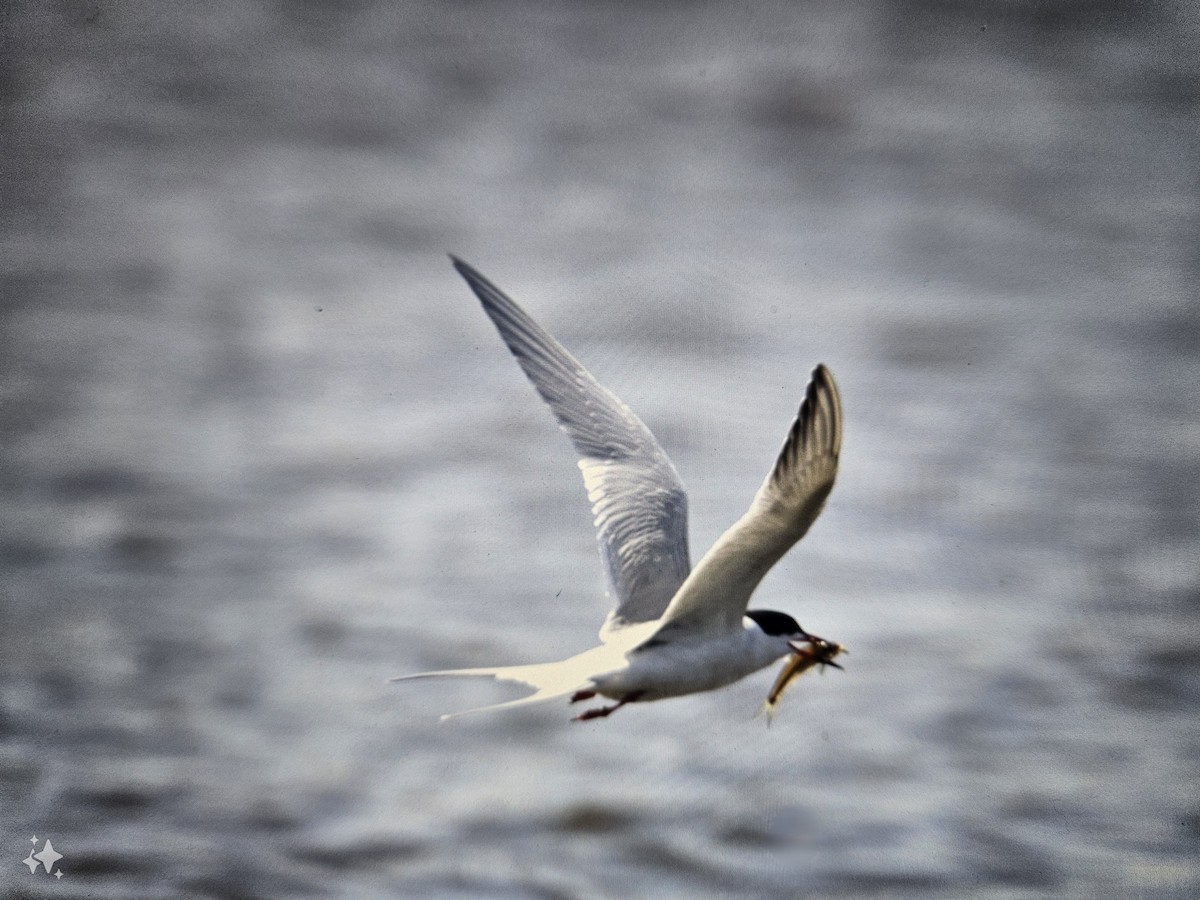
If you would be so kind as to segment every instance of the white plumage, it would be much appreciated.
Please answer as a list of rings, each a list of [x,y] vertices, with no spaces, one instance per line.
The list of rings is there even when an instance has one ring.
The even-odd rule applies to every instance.
[[[450,670],[403,676],[394,681],[431,677],[485,676],[532,686],[530,696],[468,712],[507,708],[572,695],[573,702],[600,695],[618,701],[615,705],[587,711],[576,719],[603,717],[628,702],[657,700],[726,686],[817,640],[784,613],[747,609],[750,597],[764,575],[813,524],[833,486],[841,442],[841,405],[831,373],[821,364],[814,371],[798,414],[776,462],[748,508],[692,569],[688,559],[686,493],[668,457],[639,418],[512,300],[466,263],[454,258],[454,266],[470,285],[521,367],[550,408],[577,452],[615,605],[600,629],[601,644],[566,660],[528,665]]]

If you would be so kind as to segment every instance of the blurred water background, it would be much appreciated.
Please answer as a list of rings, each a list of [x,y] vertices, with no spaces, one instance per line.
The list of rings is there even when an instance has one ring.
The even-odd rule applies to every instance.
[[[1199,191],[1200,14],[1192,3],[941,2],[690,3],[75,2],[4,5],[0,364],[0,893],[7,897],[1194,897],[1200,895],[1200,418]],[[607,602],[574,455],[446,259],[458,252],[515,296],[645,419],[672,456],[691,492],[693,558],[741,513],[776,454],[815,362],[839,377],[847,419],[841,477],[822,519],[755,597],[850,648],[846,672],[805,676],[786,697],[772,729],[750,718],[771,684],[769,672],[719,693],[626,709],[607,721],[575,726],[559,705],[438,725],[437,714],[516,695],[491,683],[385,685],[386,677],[428,668],[554,659],[590,646]],[[63,852],[61,881],[21,865],[33,835]]]

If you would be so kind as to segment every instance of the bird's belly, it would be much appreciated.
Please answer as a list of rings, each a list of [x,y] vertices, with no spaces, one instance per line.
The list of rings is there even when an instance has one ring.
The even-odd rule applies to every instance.
[[[763,667],[739,657],[699,650],[691,653],[680,647],[678,652],[668,654],[634,653],[626,667],[593,678],[597,693],[612,699],[620,700],[636,695],[639,701],[657,700],[717,689],[728,685]]]

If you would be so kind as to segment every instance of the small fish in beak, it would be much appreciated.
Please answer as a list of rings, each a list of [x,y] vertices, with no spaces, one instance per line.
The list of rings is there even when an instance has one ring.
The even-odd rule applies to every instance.
[[[784,692],[794,680],[813,666],[820,665],[823,671],[826,665],[842,670],[841,665],[835,661],[835,657],[848,651],[841,645],[813,635],[806,635],[803,639],[790,641],[789,646],[795,651],[788,658],[772,687],[766,700],[756,715],[766,715],[768,727],[773,720],[779,702]]]

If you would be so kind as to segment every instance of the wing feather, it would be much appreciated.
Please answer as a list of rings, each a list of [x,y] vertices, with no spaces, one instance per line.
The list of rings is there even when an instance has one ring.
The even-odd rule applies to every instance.
[[[664,624],[655,637],[674,631],[738,629],[752,593],[766,573],[806,533],[817,518],[834,484],[842,436],[840,399],[832,374],[821,364],[814,371],[798,413],[775,464],[758,491],[746,513],[722,535],[696,565],[663,615]]]
[[[469,265],[452,256],[454,266],[471,287],[521,367],[549,407],[580,456],[579,465],[591,505],[602,556],[615,605],[601,629],[602,638],[630,624],[655,620],[661,615],[688,574],[690,566],[687,537],[687,500],[685,490],[670,460],[645,425],[622,401],[600,383],[557,341],[510,298]]]

